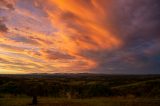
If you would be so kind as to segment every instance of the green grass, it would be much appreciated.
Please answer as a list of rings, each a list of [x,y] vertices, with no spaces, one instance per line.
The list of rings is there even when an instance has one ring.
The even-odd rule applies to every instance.
[[[83,99],[71,99],[59,98],[43,97],[39,97],[38,100],[38,105],[36,106],[160,106],[160,99],[143,98],[125,98],[121,97],[101,98]],[[30,106],[32,99],[28,97],[19,97],[13,98],[14,97],[10,98],[0,98],[0,106]]]

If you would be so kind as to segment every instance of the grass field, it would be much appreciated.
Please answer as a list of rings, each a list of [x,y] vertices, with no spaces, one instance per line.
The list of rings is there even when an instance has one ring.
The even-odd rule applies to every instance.
[[[160,106],[160,76],[158,75],[104,75],[80,74],[76,75],[72,74],[70,75],[13,75],[0,75],[0,106],[32,106],[32,98],[38,97],[38,104],[35,106]]]
[[[46,97],[39,97],[38,100],[38,105],[35,106],[160,106],[160,99],[143,98],[126,98],[120,97],[100,98],[84,99],[65,99]],[[15,98],[0,98],[0,106],[32,106],[31,103],[32,99],[28,97],[17,97]]]

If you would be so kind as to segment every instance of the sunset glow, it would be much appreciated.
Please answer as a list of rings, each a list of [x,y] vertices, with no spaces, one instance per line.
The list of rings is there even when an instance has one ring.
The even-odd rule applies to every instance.
[[[159,30],[160,26],[159,7],[159,1],[155,0],[0,0],[0,73],[73,73],[81,73],[85,72],[102,73],[160,73],[160,35]]]

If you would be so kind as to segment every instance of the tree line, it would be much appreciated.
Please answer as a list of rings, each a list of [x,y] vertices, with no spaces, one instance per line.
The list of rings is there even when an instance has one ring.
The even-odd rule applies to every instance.
[[[142,96],[155,97],[160,97],[160,79],[158,78],[139,80],[136,81],[128,79],[128,82],[124,82],[127,80],[122,80],[121,78],[112,80],[104,80],[104,77],[95,78],[95,77],[91,79],[88,77],[82,78],[76,79],[78,78],[70,78],[70,79],[62,77],[62,78],[13,78],[0,77],[0,94],[4,94],[7,93],[12,94],[16,96],[18,95],[39,96],[50,96],[60,98],[58,97],[77,98],[83,98],[100,97],[119,96],[123,96],[132,95],[138,97]],[[116,83],[118,84],[113,84]]]

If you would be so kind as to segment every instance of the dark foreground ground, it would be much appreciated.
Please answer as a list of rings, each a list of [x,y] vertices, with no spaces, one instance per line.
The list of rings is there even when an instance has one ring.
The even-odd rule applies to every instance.
[[[28,75],[0,75],[0,106],[33,106],[32,101],[33,97],[37,97],[38,103],[36,106],[160,106],[160,75],[113,75],[81,74],[56,74],[52,75],[44,74],[32,74]]]
[[[35,106],[160,106],[160,99],[142,98],[124,98],[120,97],[100,98],[84,99],[58,99],[46,97],[39,97],[38,100],[38,104]],[[32,105],[31,104],[31,98],[1,98],[0,101],[0,106],[34,106]]]

